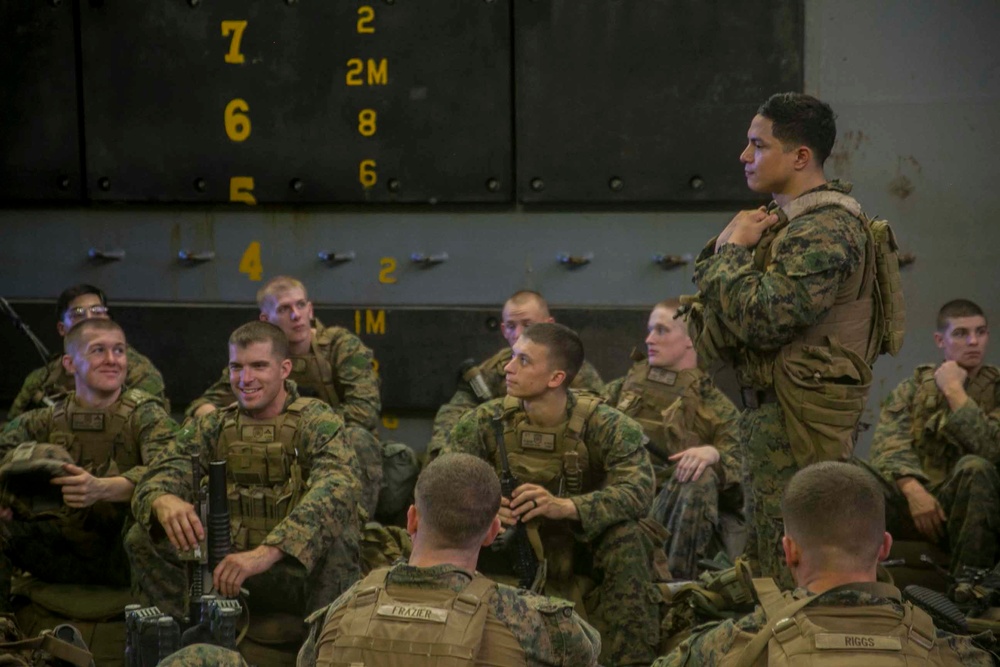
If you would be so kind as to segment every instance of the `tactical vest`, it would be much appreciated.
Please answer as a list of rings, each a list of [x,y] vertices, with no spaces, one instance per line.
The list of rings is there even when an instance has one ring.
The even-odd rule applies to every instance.
[[[933,622],[927,613],[908,602],[901,603],[904,611],[902,618],[891,608],[884,606],[825,606],[812,604],[822,596],[812,596],[796,600],[788,593],[781,593],[771,579],[754,579],[754,586],[766,614],[767,623],[740,652],[738,645],[718,663],[723,666],[749,667],[755,664],[763,652],[767,651],[766,664],[770,667],[793,665],[797,666],[840,667],[853,664],[866,666],[961,665],[960,657],[949,647],[947,639],[937,640]],[[845,588],[855,588],[882,597],[899,597],[894,587],[878,583],[848,584]],[[816,618],[821,618],[822,626],[811,620],[804,608],[811,605]]]
[[[764,234],[754,252],[754,269],[763,272],[774,262],[774,249],[787,233],[791,220],[823,207],[838,206],[860,220],[867,239],[863,264],[839,288],[833,305],[817,322],[802,333],[799,340],[808,344],[826,345],[826,336],[835,336],[844,347],[854,352],[871,365],[881,350],[881,328],[875,324],[876,314],[876,249],[870,226],[863,216],[860,204],[848,195],[833,191],[808,192],[782,208],[774,207],[769,212],[778,214],[779,222]]]
[[[919,366],[915,372],[916,392],[914,398],[914,408],[911,414],[911,435],[915,443],[928,438],[938,440],[937,434],[929,434],[925,432],[932,418],[948,411],[947,402],[937,385],[933,376],[937,366],[928,364]],[[967,394],[987,415],[996,408],[996,394],[997,386],[1000,382],[1000,369],[994,366],[983,365],[975,376],[968,381],[966,388]],[[942,481],[962,456],[964,450],[953,448],[942,448],[938,456],[929,456],[930,452],[924,454],[921,466],[933,484]]]
[[[589,449],[583,439],[587,421],[600,404],[600,399],[583,395],[577,395],[575,405],[568,421],[554,427],[545,428],[529,424],[517,398],[506,396],[503,401],[504,443],[512,471],[521,483],[532,483],[542,485],[554,494],[563,497],[582,494],[593,489],[603,480],[598,479],[600,467],[597,462],[597,452]],[[498,459],[496,463],[498,473],[502,470]]]
[[[313,395],[335,408],[341,403],[342,390],[335,371],[329,359],[333,341],[339,332],[340,327],[330,327],[322,329],[312,337],[310,353],[302,356],[291,356],[292,370],[289,378],[296,382],[302,395]]]
[[[656,462],[662,465],[669,463],[666,457],[698,444],[696,435],[691,429],[698,404],[697,398],[693,394],[704,374],[696,369],[674,371],[650,366],[647,360],[633,365],[623,383],[620,397],[616,408],[639,422],[650,441],[646,446]],[[688,396],[688,401],[678,401],[682,396]]]
[[[75,393],[71,393],[53,409],[49,429],[49,442],[64,446],[77,464],[95,476],[104,477],[119,475],[142,463],[139,448],[135,446],[136,434],[126,428],[134,411],[141,405],[156,398],[138,390],[125,390],[115,404],[106,410],[90,410],[75,404]]]
[[[337,625],[328,624],[323,627],[317,646],[316,667],[459,667],[480,664],[479,655],[489,611],[488,599],[496,592],[496,583],[478,574],[459,594],[447,589],[403,588],[393,597],[385,589],[390,568],[382,568],[372,572],[358,585],[355,596]],[[484,660],[484,664],[502,664],[492,660]]]
[[[234,549],[242,550],[251,549],[260,545],[268,534],[298,503],[305,491],[304,481],[308,478],[308,464],[299,448],[298,434],[302,411],[313,399],[301,397],[294,400],[283,413],[275,418],[266,420],[253,419],[240,412],[236,405],[227,407],[223,416],[222,429],[215,453],[215,460],[227,459],[229,482],[228,496]]]

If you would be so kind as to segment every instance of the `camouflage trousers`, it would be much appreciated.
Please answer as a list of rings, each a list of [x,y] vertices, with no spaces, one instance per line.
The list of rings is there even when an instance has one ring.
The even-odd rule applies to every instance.
[[[967,455],[960,458],[947,478],[935,485],[930,485],[926,488],[940,503],[947,517],[946,528],[946,540],[940,545],[951,553],[951,571],[956,574],[965,566],[976,568],[991,568],[996,564],[1000,542],[997,537],[1000,532],[1000,476],[995,465],[980,456]],[[895,483],[884,479],[864,462],[859,462],[879,480],[885,494],[887,529],[896,539],[924,541],[928,540],[916,528],[906,499]]]
[[[0,611],[8,611],[12,577],[16,568],[29,572],[38,579],[52,583],[76,583],[125,587],[129,585],[129,569],[121,538],[121,527],[108,526],[98,531],[89,531],[78,525],[69,525],[59,517],[30,521],[14,520],[0,523]]]
[[[383,471],[382,444],[369,430],[356,426],[346,426],[343,432],[345,440],[354,450],[357,456],[360,469],[356,474],[360,482],[362,491],[361,504],[370,518],[375,516],[379,495],[382,489]]]
[[[649,665],[658,654],[660,618],[658,606],[653,593],[651,558],[653,544],[635,521],[617,524],[605,531],[591,547],[593,569],[589,574],[598,585],[587,597],[588,620],[602,633],[601,665]]]
[[[456,405],[449,403],[445,403],[438,409],[433,422],[431,439],[426,450],[426,461],[432,460],[448,442],[450,434],[462,416],[476,406],[464,405]]]
[[[284,612],[304,619],[311,612],[330,603],[351,585],[360,578],[359,557],[359,545],[356,537],[336,540],[310,573],[295,559],[287,556],[267,571],[249,578],[244,585],[250,593],[249,604],[255,612]],[[187,614],[190,584],[186,564],[178,559],[176,550],[165,537],[154,541],[148,531],[136,523],[125,535],[125,548],[133,572],[142,574],[134,577],[132,582],[133,594],[144,606],[157,606],[163,612],[180,619]]]
[[[247,663],[239,653],[209,644],[192,644],[168,656],[158,663],[157,667],[247,667]]]
[[[755,576],[773,578],[783,590],[795,589],[795,583],[785,563],[782,541],[784,533],[780,504],[785,487],[798,469],[788,438],[783,411],[777,403],[770,403],[743,412],[740,419],[740,442],[742,461],[742,485],[744,497],[744,512],[747,522],[747,544],[744,556],[748,561]]]
[[[742,515],[742,499],[738,486],[721,493],[718,475],[713,469],[707,468],[698,479],[682,483],[676,480],[671,469],[669,479],[654,500],[649,516],[665,527],[671,535],[663,546],[667,556],[667,562],[671,575],[677,579],[695,579],[698,573],[697,562],[704,558],[711,558],[720,550],[728,551],[721,518],[721,510],[729,510],[731,514]]]

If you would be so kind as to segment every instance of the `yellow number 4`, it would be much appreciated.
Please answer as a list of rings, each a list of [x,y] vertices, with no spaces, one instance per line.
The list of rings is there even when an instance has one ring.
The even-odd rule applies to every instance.
[[[261,247],[259,241],[252,241],[245,250],[240,261],[239,268],[239,272],[247,275],[250,281],[261,281],[263,274],[263,266],[261,260]]]

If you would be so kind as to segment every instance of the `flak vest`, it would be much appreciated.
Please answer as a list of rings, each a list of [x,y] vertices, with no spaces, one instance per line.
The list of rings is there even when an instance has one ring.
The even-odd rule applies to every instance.
[[[331,346],[338,332],[338,327],[326,327],[312,338],[310,354],[299,356],[291,356],[292,370],[288,378],[296,382],[301,395],[319,398],[335,409],[341,404],[343,391],[340,385],[334,368],[329,359]]]
[[[698,398],[695,394],[704,374],[696,368],[676,371],[650,366],[648,361],[639,361],[632,366],[623,383],[617,409],[639,422],[649,440],[646,446],[655,467],[670,465],[668,457],[698,444],[698,435],[691,430],[698,405]],[[685,396],[688,400],[682,401]]]
[[[754,586],[767,618],[767,625],[747,642],[739,640],[719,662],[720,667],[749,667],[760,664],[770,667],[838,667],[852,665],[860,667],[907,667],[915,665],[960,666],[961,660],[944,639],[937,639],[933,622],[927,613],[908,602],[901,602],[902,616],[891,607],[883,605],[825,606],[816,602],[822,595],[796,599],[789,593],[780,591],[771,579],[754,579]],[[898,590],[886,584],[872,582],[845,585],[839,588],[859,590],[880,597],[899,599]]]
[[[459,593],[443,588],[394,587],[395,594],[390,595],[385,587],[390,568],[380,568],[372,572],[358,585],[355,595],[337,624],[327,623],[322,629],[317,646],[316,667],[457,667],[504,664],[501,656],[479,655],[485,632],[511,632],[493,625],[487,626],[489,599],[496,591],[496,583],[477,573],[469,584]]]
[[[118,401],[107,410],[90,410],[75,404],[75,391],[71,393],[53,409],[50,425],[49,442],[64,446],[78,465],[97,477],[106,477],[119,475],[142,463],[139,448],[135,446],[135,434],[126,428],[132,415],[141,404],[159,400],[144,392],[132,389],[124,391]]]
[[[302,410],[314,399],[301,397],[294,400],[280,416],[265,420],[253,419],[242,413],[235,404],[224,409],[221,433],[215,453],[215,460],[227,460],[229,481],[228,497],[234,548],[238,550],[252,549],[261,544],[270,531],[284,519],[298,503],[305,491],[305,484],[309,471],[304,451],[299,450],[299,426]]]
[[[947,402],[938,388],[934,378],[934,372],[938,365],[920,365],[915,372],[916,392],[914,398],[914,409],[912,413],[911,436],[915,442],[928,438],[937,439],[938,435],[925,433],[933,416],[947,411]],[[982,410],[986,415],[997,407],[996,398],[997,385],[1000,384],[1000,368],[984,364],[974,376],[967,381],[966,393]],[[921,466],[931,483],[939,483],[945,479],[964,452],[961,448],[948,448],[948,450],[939,452],[940,456],[924,455],[921,461]]]

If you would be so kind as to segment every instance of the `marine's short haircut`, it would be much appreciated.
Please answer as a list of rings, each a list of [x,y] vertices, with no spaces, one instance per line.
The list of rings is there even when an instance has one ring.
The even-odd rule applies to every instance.
[[[501,488],[498,477],[493,467],[479,457],[463,453],[446,453],[431,461],[419,475],[414,492],[415,504],[420,516],[419,531],[429,531],[431,539],[436,547],[461,549],[477,547],[481,543],[500,507]]]
[[[966,299],[955,299],[944,304],[940,309],[937,316],[936,327],[939,332],[944,332],[948,329],[951,319],[956,318],[981,316],[986,319],[984,312],[976,303]]]
[[[60,294],[57,300],[57,315],[56,320],[61,321],[71,302],[78,297],[88,294],[94,294],[98,297],[102,305],[107,306],[107,301],[105,293],[98,287],[88,284],[78,284],[67,288]]]
[[[229,345],[244,349],[255,343],[271,342],[272,355],[279,360],[289,359],[289,346],[287,337],[281,328],[273,324],[259,320],[254,320],[238,327],[229,338]]]
[[[830,154],[836,139],[836,116],[829,105],[810,95],[795,92],[775,93],[758,108],[758,114],[772,121],[772,133],[782,144],[786,151],[801,145],[808,146],[813,152],[818,162],[822,166]]]
[[[584,350],[582,342],[576,332],[560,323],[533,323],[523,331],[522,336],[527,339],[539,345],[546,347],[551,367],[555,370],[562,370],[566,376],[564,385],[567,389],[576,377],[584,361]]]
[[[653,310],[660,308],[673,311],[674,315],[673,319],[684,327],[686,333],[688,330],[688,323],[686,317],[678,315],[678,311],[682,305],[680,299],[676,298],[668,298],[655,304]]]
[[[854,571],[871,567],[875,564],[885,531],[885,506],[883,494],[872,474],[857,466],[839,461],[826,461],[807,466],[794,475],[785,490],[781,503],[785,533],[799,544],[802,550],[826,567],[836,571]]]
[[[118,331],[122,333],[122,337],[125,338],[124,332],[120,325],[110,319],[98,318],[89,318],[80,321],[70,328],[63,339],[63,345],[64,353],[72,356],[79,348],[86,333],[93,331]]]
[[[523,305],[532,301],[538,304],[539,308],[544,312],[546,316],[550,316],[549,307],[547,301],[539,292],[530,290],[519,290],[513,294],[506,300],[505,304]]]
[[[308,293],[304,284],[296,278],[290,276],[280,275],[267,281],[258,291],[256,296],[258,305],[262,310],[265,306],[265,302],[272,300],[276,300],[284,293],[293,289],[298,289],[302,290],[304,296],[308,301]]]

